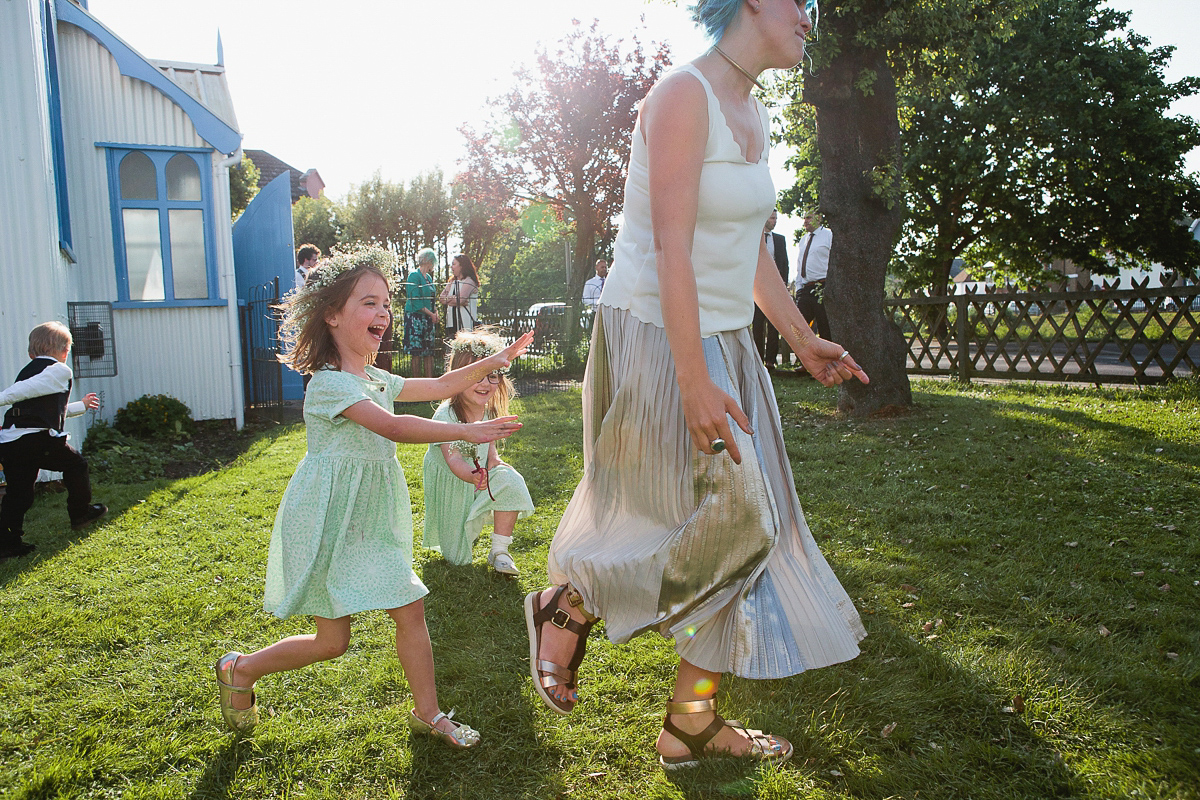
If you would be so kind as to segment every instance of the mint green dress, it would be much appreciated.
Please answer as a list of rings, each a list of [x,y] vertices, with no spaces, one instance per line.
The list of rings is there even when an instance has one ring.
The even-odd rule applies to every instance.
[[[367,380],[332,368],[315,372],[306,391],[304,407],[308,449],[286,489],[277,514],[270,543],[263,608],[281,618],[296,614],[336,618],[368,610],[399,608],[420,599],[429,592],[412,568],[413,528],[409,494],[394,442],[345,418],[341,412],[366,398],[391,412],[405,379],[369,366]]]
[[[439,444],[430,444],[423,463],[425,509],[424,546],[440,552],[447,561],[458,566],[472,561],[472,547],[485,525],[493,521],[493,511],[517,511],[519,519],[527,517],[533,512],[534,506],[523,477],[511,466],[503,465],[490,469],[489,477],[492,499],[487,490],[478,491],[453,473],[446,462]],[[433,420],[456,423],[460,422],[447,400],[433,414]],[[489,444],[475,445],[476,457],[481,465],[487,465]]]

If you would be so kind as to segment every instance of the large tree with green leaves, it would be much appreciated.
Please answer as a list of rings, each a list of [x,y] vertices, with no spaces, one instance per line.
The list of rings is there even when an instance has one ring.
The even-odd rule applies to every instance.
[[[339,241],[337,206],[323,194],[315,199],[306,195],[300,197],[292,206],[293,228],[295,247],[308,243],[317,246],[324,254],[328,254]]]
[[[454,218],[450,194],[439,169],[413,178],[408,185],[383,179],[378,171],[368,181],[352,186],[339,213],[342,242],[368,242],[377,244],[393,252],[406,263],[411,264],[418,250],[425,246],[433,246],[445,262],[447,244]]]
[[[596,22],[586,27],[577,23],[576,28],[553,47],[538,49],[533,67],[517,71],[515,88],[492,104],[494,118],[491,127],[481,134],[466,126],[461,130],[467,141],[467,169],[478,174],[497,176],[508,189],[512,203],[538,202],[548,205],[574,230],[574,265],[568,296],[580,297],[597,244],[610,238],[613,220],[622,208],[624,181],[637,103],[645,96],[669,61],[666,45],[656,45],[649,54],[635,35],[628,46],[599,32]]]
[[[1192,275],[1200,264],[1200,246],[1180,223],[1184,216],[1200,216],[1200,185],[1184,172],[1183,155],[1200,144],[1200,127],[1191,119],[1167,116],[1171,102],[1200,90],[1200,78],[1165,83],[1163,73],[1173,48],[1150,49],[1146,39],[1126,29],[1130,14],[1110,9],[1100,0],[1040,0],[1035,8],[1015,21],[1010,38],[985,38],[975,45],[976,62],[949,85],[911,85],[904,91],[904,176],[908,186],[908,217],[895,264],[910,288],[929,287],[936,295],[945,293],[952,261],[961,255],[976,264],[993,261],[997,269],[1024,282],[1038,282],[1050,258],[1063,258],[1099,274],[1114,273],[1118,267],[1153,261]]]
[[[834,338],[848,348],[872,378],[870,384],[847,382],[839,388],[839,409],[859,416],[912,404],[906,369],[906,348],[900,332],[883,308],[886,272],[903,220],[903,159],[896,83],[929,84],[954,80],[980,41],[1002,34],[1004,26],[1028,0],[845,0],[822,4],[817,40],[810,48],[812,63],[806,76],[797,71],[779,82],[779,94],[785,99],[783,139],[799,147],[799,155],[790,161],[805,185],[784,193],[785,207],[819,198],[819,206],[834,236],[824,297]],[[802,98],[816,110],[815,116],[794,104]]]
[[[231,213],[234,220],[242,213],[259,190],[260,171],[248,156],[243,155],[241,162],[228,170],[229,181]]]

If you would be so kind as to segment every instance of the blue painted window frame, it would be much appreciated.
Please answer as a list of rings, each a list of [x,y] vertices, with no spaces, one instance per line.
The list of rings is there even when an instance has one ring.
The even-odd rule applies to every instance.
[[[43,0],[41,8],[44,64],[46,79],[48,112],[52,154],[53,176],[56,193],[56,204],[59,233],[59,247],[72,263],[76,262],[72,246],[72,234],[70,216],[59,82],[57,64],[57,15],[53,0]]]
[[[117,308],[185,307],[226,305],[221,298],[216,263],[216,241],[211,162],[212,151],[202,148],[146,146],[127,144],[96,143],[106,148],[118,300],[113,306]],[[165,300],[134,300],[130,298],[123,218],[123,209],[158,209],[161,254]],[[168,211],[173,209],[200,209],[203,213],[206,276],[208,293],[206,298],[174,299]],[[149,158],[155,169],[158,200],[134,200],[121,198],[120,165],[124,156],[138,151]],[[167,200],[166,165],[177,154],[185,154],[195,161],[200,174],[202,191],[200,201]]]

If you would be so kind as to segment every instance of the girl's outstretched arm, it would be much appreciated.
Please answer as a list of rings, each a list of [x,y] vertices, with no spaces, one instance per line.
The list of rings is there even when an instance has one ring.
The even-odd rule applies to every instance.
[[[371,400],[361,400],[341,413],[345,418],[395,442],[418,443],[435,443],[462,440],[478,444],[508,437],[522,427],[516,416],[507,416],[476,423],[448,423],[411,415],[398,415],[391,413]]]
[[[532,341],[533,332],[529,331],[500,352],[456,370],[445,373],[437,378],[413,378],[406,380],[400,393],[396,399],[405,402],[414,402],[442,400],[452,397],[468,389],[489,373],[509,366],[511,362],[524,353]],[[442,441],[442,439],[433,439],[425,441]]]

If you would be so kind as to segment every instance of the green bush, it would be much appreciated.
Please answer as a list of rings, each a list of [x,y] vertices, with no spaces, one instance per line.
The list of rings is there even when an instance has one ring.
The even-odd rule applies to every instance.
[[[108,483],[132,484],[163,476],[165,472],[166,457],[160,445],[123,434],[101,419],[89,427],[83,449],[88,459],[93,480]]]
[[[194,425],[189,408],[183,403],[169,395],[145,395],[131,402],[117,412],[113,426],[119,433],[144,439],[175,439],[190,438],[194,430]]]

